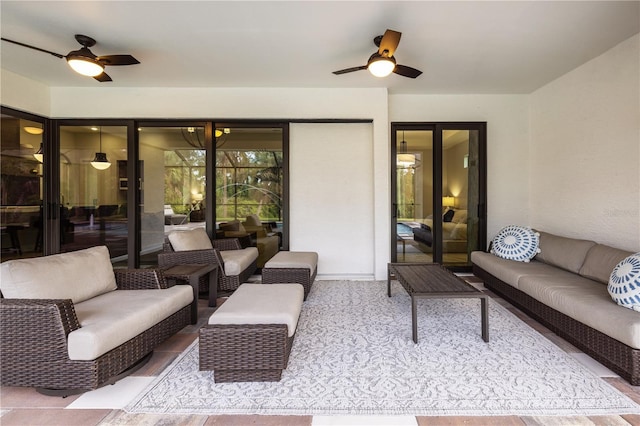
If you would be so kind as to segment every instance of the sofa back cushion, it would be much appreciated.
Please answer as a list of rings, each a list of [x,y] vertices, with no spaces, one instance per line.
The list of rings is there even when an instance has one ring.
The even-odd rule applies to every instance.
[[[246,217],[246,221],[245,223],[250,226],[262,226],[262,223],[258,215],[256,214],[251,214],[253,215],[249,215]]]
[[[0,289],[5,298],[28,299],[71,299],[75,304],[94,297],[117,289],[115,277],[108,250],[106,246],[98,246],[77,251],[35,258],[11,260],[0,264]]]
[[[618,263],[629,256],[634,253],[610,247],[602,244],[596,244],[588,252],[584,263],[579,272],[583,276],[607,285],[612,272]]]
[[[175,251],[181,251],[202,250],[213,249],[212,243],[204,228],[196,228],[191,230],[177,230],[169,233],[168,238],[172,246]]]
[[[586,256],[588,252],[596,243],[592,241],[571,238],[559,236],[544,232],[540,232],[540,240],[539,244],[540,252],[536,255],[535,259],[551,265],[556,266],[574,273],[579,273],[580,269],[583,265]]]

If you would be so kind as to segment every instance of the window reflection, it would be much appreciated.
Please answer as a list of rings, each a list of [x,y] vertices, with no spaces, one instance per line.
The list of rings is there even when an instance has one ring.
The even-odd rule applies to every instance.
[[[42,245],[42,211],[43,183],[42,179],[43,167],[41,152],[43,129],[42,123],[2,114],[1,125],[2,134],[0,158],[0,192],[1,204],[0,209],[1,253],[2,261],[15,258],[41,256],[43,252]]]

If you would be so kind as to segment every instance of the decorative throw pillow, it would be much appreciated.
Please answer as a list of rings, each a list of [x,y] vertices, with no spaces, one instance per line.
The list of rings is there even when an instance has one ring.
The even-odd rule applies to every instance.
[[[613,301],[622,306],[640,312],[640,252],[627,257],[617,264],[611,273],[607,289]]]
[[[539,234],[528,227],[514,225],[510,225],[503,228],[492,241],[492,246],[491,253],[499,257],[510,260],[525,262],[529,262],[536,254],[540,252],[539,245]]]
[[[447,211],[446,211],[443,216],[443,222],[451,222],[454,216],[455,212],[455,211],[451,209]]]

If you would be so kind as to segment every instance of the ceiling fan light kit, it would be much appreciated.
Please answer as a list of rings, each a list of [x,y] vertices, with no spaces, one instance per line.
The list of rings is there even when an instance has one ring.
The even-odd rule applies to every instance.
[[[104,66],[100,64],[87,48],[81,48],[83,49],[71,52],[65,57],[70,67],[79,74],[92,77],[96,77],[104,72]]]
[[[71,68],[78,73],[82,75],[91,77],[100,82],[107,82],[112,81],[111,77],[104,72],[105,66],[119,66],[140,64],[140,62],[131,55],[127,54],[123,55],[115,55],[97,56],[90,51],[89,47],[93,46],[97,43],[93,38],[79,34],[75,34],[76,41],[82,45],[82,48],[69,52],[66,56],[61,54],[2,37],[1,40],[24,47],[49,54],[61,59],[65,59]]]
[[[397,64],[394,55],[396,49],[400,41],[401,33],[393,30],[387,29],[383,35],[374,37],[374,44],[378,47],[378,51],[373,53],[368,60],[367,65],[348,68],[332,72],[336,75],[349,73],[366,69],[373,75],[377,77],[385,77],[392,73],[405,77],[412,78],[417,78],[423,72],[414,68]]]
[[[368,62],[367,68],[369,72],[373,75],[377,77],[385,77],[391,74],[394,70],[396,66],[395,58],[391,57],[385,57],[375,53],[370,58]]]

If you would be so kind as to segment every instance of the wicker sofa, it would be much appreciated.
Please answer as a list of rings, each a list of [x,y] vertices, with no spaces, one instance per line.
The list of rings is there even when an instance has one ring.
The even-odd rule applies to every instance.
[[[633,385],[640,385],[640,313],[620,306],[613,302],[607,290],[609,276],[617,264],[632,253],[590,241],[563,237],[540,231],[540,251],[532,261],[528,263],[502,259],[490,253],[476,251],[471,254],[474,274],[483,279],[486,287],[502,296],[553,331],[627,380]]]
[[[130,373],[149,359],[155,347],[190,323],[191,304],[195,303],[191,286],[169,286],[159,271],[151,269],[143,270],[113,270],[106,245],[77,251],[38,258],[7,261],[0,265],[2,297],[0,301],[0,352],[2,359],[0,374],[2,385],[34,387],[44,394],[64,396],[95,389],[114,382]]]

